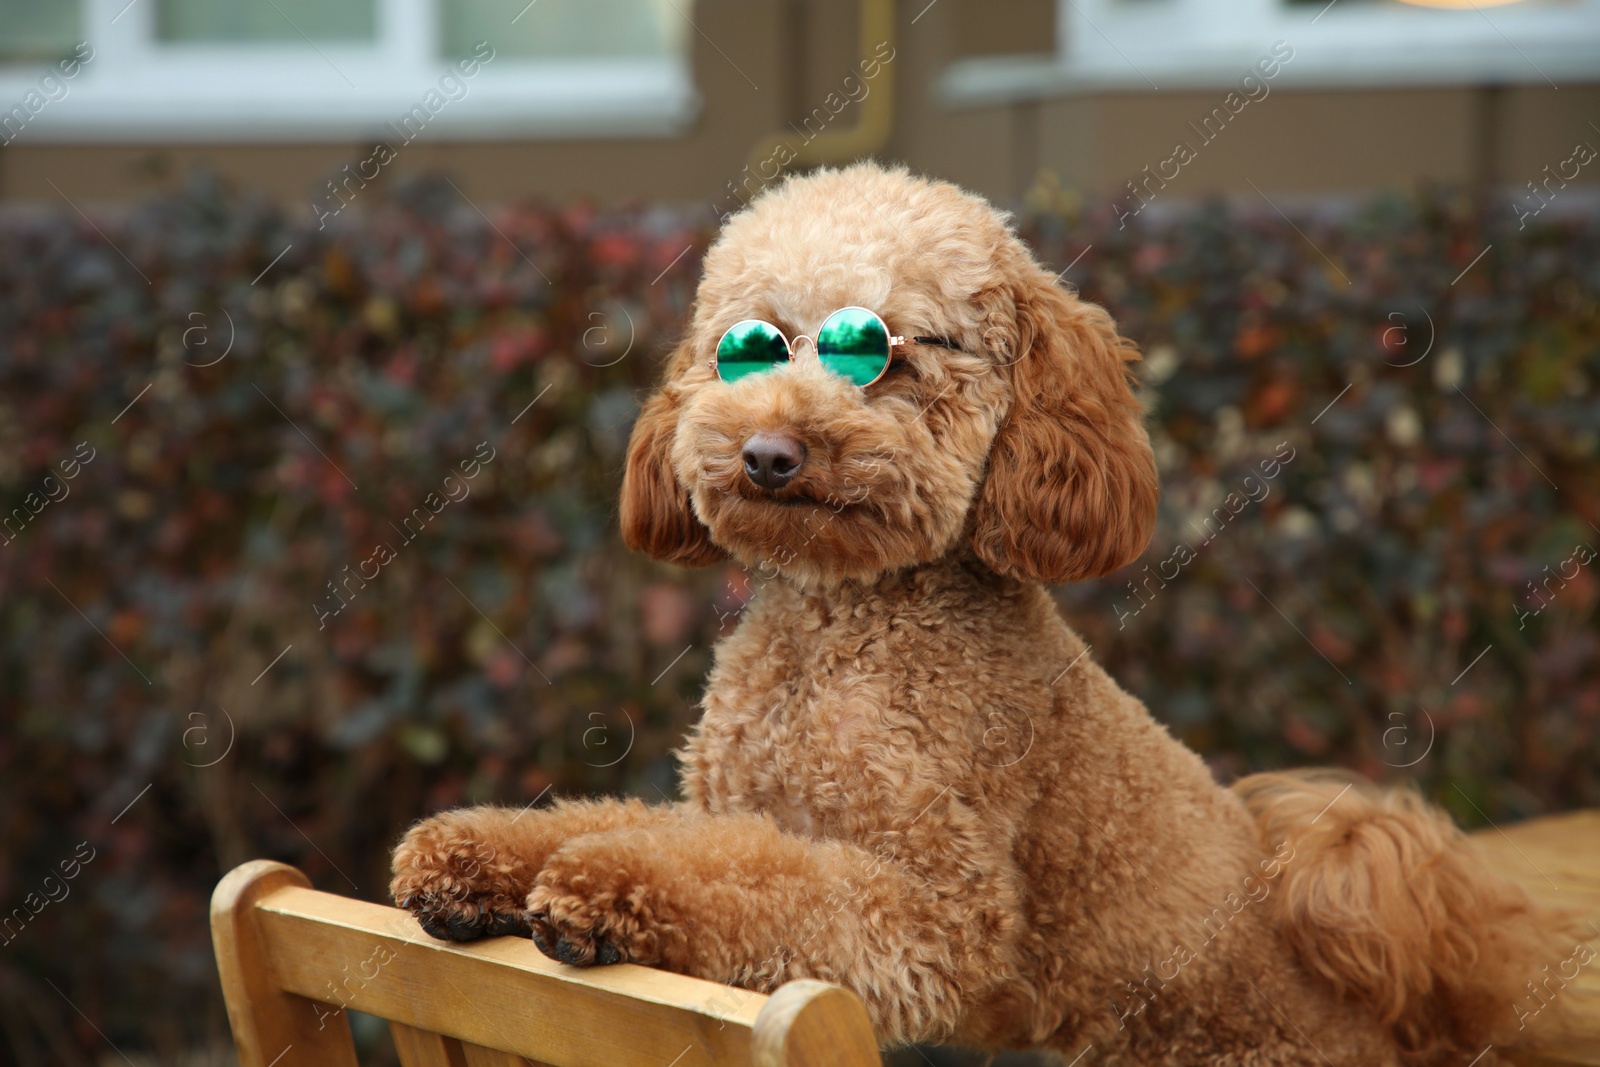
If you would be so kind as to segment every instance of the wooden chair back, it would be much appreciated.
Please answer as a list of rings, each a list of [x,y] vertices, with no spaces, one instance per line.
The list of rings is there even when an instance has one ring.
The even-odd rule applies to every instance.
[[[582,971],[548,960],[527,940],[503,937],[460,946],[432,939],[404,911],[312,890],[301,871],[281,863],[258,859],[235,868],[212,895],[211,926],[227,1009],[242,1067],[356,1067],[346,1008],[387,1019],[403,1067],[706,1067],[732,1064],[765,1067],[877,1067],[881,1058],[865,1010],[853,992],[818,981],[791,981],[770,997],[631,964]]]

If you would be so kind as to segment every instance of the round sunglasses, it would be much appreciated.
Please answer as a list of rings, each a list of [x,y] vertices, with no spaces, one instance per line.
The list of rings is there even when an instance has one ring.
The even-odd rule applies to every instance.
[[[848,306],[829,314],[813,342],[822,366],[860,387],[866,387],[881,379],[890,366],[893,348],[906,344],[908,338],[892,335],[882,318],[864,307]],[[771,370],[793,359],[793,343],[775,326],[761,319],[747,319],[734,324],[720,338],[711,364],[721,381],[732,382],[751,375]]]

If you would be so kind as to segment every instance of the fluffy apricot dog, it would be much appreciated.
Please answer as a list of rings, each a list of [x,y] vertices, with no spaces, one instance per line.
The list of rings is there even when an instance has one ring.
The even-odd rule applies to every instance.
[[[984,1048],[1050,1046],[1089,1064],[1460,1065],[1515,1038],[1526,984],[1573,946],[1521,890],[1491,874],[1447,817],[1412,796],[1329,775],[1259,774],[1227,788],[1088,657],[1044,587],[1102,575],[1138,557],[1151,535],[1158,493],[1153,457],[1128,376],[1136,352],[1103,309],[1080,300],[1034,260],[1003,214],[949,184],[862,164],[788,180],[730,220],[707,256],[691,324],[633,430],[621,495],[621,528],[630,547],[687,567],[733,558],[753,569],[759,590],[734,632],[718,645],[699,724],[681,754],[683,803],[567,802],[533,811],[486,807],[445,812],[411,828],[395,853],[392,896],[437,937],[530,934],[547,954],[575,966],[633,961],[765,992],[799,976],[830,980],[860,994],[885,1045],[936,1039]],[[826,367],[810,339],[837,308],[872,309],[902,339],[883,378],[863,387]],[[746,319],[766,320],[794,339],[793,358],[729,382],[713,361],[724,331]]]

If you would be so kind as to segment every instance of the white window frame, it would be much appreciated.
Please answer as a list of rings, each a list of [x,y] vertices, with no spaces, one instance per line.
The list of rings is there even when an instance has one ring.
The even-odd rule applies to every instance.
[[[454,66],[440,54],[436,0],[375,0],[376,32],[373,41],[300,41],[234,45],[162,42],[155,37],[155,3],[147,0],[83,0],[83,35],[95,53],[68,84],[68,95],[50,102],[12,142],[207,142],[334,141],[393,138],[387,124],[397,124]],[[543,137],[672,136],[685,130],[700,108],[687,57],[523,59],[500,52],[467,81],[467,95],[447,103],[427,125],[423,138],[449,140]],[[23,99],[51,66],[39,63],[0,63],[0,112]]]
[[[1232,85],[1277,41],[1289,42],[1295,55],[1278,76],[1278,84],[1302,88],[1503,84],[1560,85],[1600,80],[1600,0],[1524,0],[1520,3],[1447,9],[1392,2],[1337,0],[1331,4],[1291,4],[1283,0],[1058,0],[1057,40],[1054,56],[973,59],[955,63],[942,75],[941,92],[952,104],[979,105],[1089,92],[1211,88]]]

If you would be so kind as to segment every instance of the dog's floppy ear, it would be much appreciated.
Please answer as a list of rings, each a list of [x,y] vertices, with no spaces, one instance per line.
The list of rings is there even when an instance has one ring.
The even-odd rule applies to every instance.
[[[674,473],[670,456],[679,414],[679,400],[671,384],[687,366],[691,357],[687,342],[670,359],[666,373],[667,384],[645,403],[631,433],[620,498],[620,524],[625,544],[654,558],[686,566],[706,566],[726,555],[711,542],[708,531],[693,512],[687,492]]]
[[[1153,455],[1129,381],[1127,363],[1138,358],[1134,345],[1119,335],[1108,312],[1063,290],[1050,275],[1030,263],[1026,277],[1009,296],[1015,305],[1014,326],[1004,330],[1013,397],[1010,410],[994,441],[974,517],[972,543],[977,556],[998,572],[1026,580],[1063,583],[1101,576],[1137,558],[1152,536],[1158,492]]]

